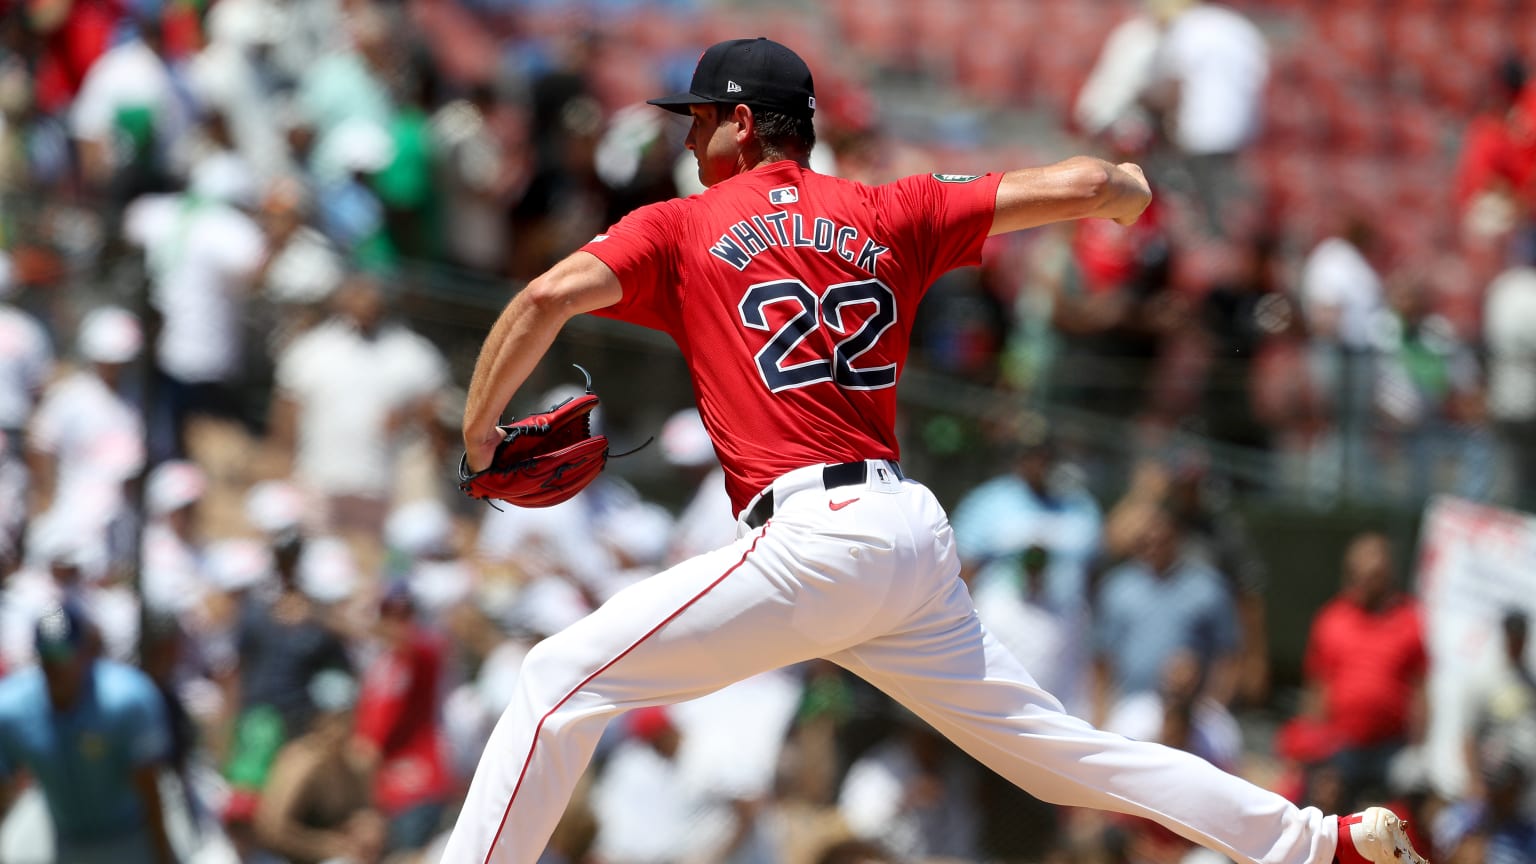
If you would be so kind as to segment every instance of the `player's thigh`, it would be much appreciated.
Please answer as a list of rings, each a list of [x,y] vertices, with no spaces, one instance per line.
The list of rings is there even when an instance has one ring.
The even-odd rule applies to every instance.
[[[691,559],[625,588],[584,618],[536,645],[525,662],[524,673],[556,699],[573,687],[600,692],[607,701],[630,705],[674,701],[707,693],[754,674],[820,656],[829,650],[824,636],[797,624],[795,607],[802,599],[803,583],[786,575],[795,571],[784,544],[765,536],[772,528],[757,531],[724,548]]]
[[[1013,761],[1031,736],[1068,736],[1091,729],[1088,724],[1065,713],[1058,699],[1044,689],[1005,646],[989,633],[974,612],[963,584],[957,578],[950,592],[907,629],[867,641],[829,658],[883,690],[981,760],[998,769],[1000,760]]]

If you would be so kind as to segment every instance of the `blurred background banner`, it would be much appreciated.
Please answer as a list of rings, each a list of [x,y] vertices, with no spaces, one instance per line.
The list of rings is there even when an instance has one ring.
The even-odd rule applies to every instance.
[[[1427,508],[1421,532],[1418,569],[1418,593],[1426,611],[1425,630],[1434,669],[1428,684],[1436,709],[1427,739],[1426,760],[1436,786],[1454,795],[1463,791],[1467,780],[1463,744],[1477,718],[1472,713],[1475,700],[1470,696],[1505,653],[1504,622],[1515,615],[1536,616],[1536,573],[1530,564],[1536,557],[1536,516],[1447,497],[1436,497]],[[1524,663],[1536,661],[1527,644]]]

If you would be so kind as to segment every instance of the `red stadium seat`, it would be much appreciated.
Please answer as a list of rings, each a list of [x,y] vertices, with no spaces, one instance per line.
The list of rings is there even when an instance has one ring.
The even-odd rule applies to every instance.
[[[1320,39],[1327,47],[1330,58],[1351,77],[1370,80],[1380,79],[1383,66],[1383,45],[1380,16],[1369,9],[1343,5],[1332,5],[1320,11],[1314,22],[1315,31]]]
[[[1447,132],[1445,115],[1417,100],[1399,100],[1383,106],[1382,113],[1389,123],[1388,150],[1400,157],[1421,158],[1442,155]]]

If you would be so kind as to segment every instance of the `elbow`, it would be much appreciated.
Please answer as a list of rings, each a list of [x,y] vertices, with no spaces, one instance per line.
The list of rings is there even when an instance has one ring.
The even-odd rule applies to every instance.
[[[602,277],[610,271],[592,256],[573,255],[531,281],[523,290],[525,301],[540,318],[548,322],[559,324],[579,314],[616,303],[621,297],[616,279]]]
[[[541,318],[563,321],[575,315],[578,310],[575,301],[576,294],[570,280],[562,277],[558,273],[548,272],[534,279],[525,286],[520,295],[521,299]]]

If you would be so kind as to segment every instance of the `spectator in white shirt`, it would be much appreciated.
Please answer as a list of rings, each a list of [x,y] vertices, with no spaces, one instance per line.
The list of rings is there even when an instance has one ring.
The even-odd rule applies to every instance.
[[[905,728],[871,749],[850,767],[839,794],[838,809],[856,838],[880,841],[908,860],[940,859],[977,860],[979,832],[979,803],[976,799],[976,765],[961,754],[955,747],[917,717],[906,716]]]
[[[0,571],[15,559],[27,513],[28,479],[22,452],[24,429],[53,367],[54,359],[50,341],[42,326],[35,318],[6,301],[16,287],[10,258],[0,252]]]
[[[0,432],[17,433],[23,429],[52,370],[54,361],[52,346],[45,330],[38,320],[8,301],[17,288],[12,261],[0,251]]]
[[[371,277],[355,276],[335,295],[335,317],[298,337],[277,359],[273,433],[279,444],[293,454],[294,476],[322,508],[319,521],[331,531],[379,534],[394,492],[396,446],[400,434],[430,415],[433,397],[448,383],[446,360],[429,341],[401,325],[385,321],[386,305],[381,287]]]
[[[278,307],[277,330],[269,338],[273,344],[280,344],[315,323],[315,312],[323,313],[323,306],[343,280],[345,273],[341,256],[331,241],[311,224],[314,202],[311,191],[298,176],[289,175],[273,181],[261,200],[261,219],[269,241],[271,259],[265,270],[260,290],[266,299]]]
[[[1222,5],[1191,0],[1149,0],[1149,11],[1165,28],[1154,59],[1149,102],[1162,111],[1168,136],[1180,152],[1214,232],[1223,235],[1229,218],[1228,205],[1243,192],[1236,157],[1258,134],[1263,97],[1269,74],[1268,46],[1261,31],[1243,15]]]
[[[1085,134],[1094,137],[1107,133],[1119,122],[1137,122],[1141,101],[1151,80],[1162,32],[1159,21],[1149,14],[1135,14],[1118,24],[1107,36],[1087,80],[1080,91],[1073,108],[1073,120]]]
[[[1349,352],[1364,352],[1374,347],[1373,325],[1383,307],[1384,295],[1381,280],[1368,257],[1373,247],[1373,235],[1369,226],[1362,218],[1349,219],[1343,231],[1322,240],[1306,257],[1300,277],[1301,303],[1309,332],[1314,340],[1336,344]]]
[[[71,107],[69,121],[71,136],[79,143],[83,173],[88,183],[98,188],[112,188],[121,201],[162,184],[168,176],[176,174],[178,156],[172,149],[185,141],[192,111],[163,55],[163,41],[158,22],[146,16],[136,22],[137,36],[108,49],[92,64]]]
[[[132,662],[136,653],[140,628],[140,607],[137,593],[120,579],[108,578],[106,538],[92,520],[57,511],[34,521],[28,536],[28,559],[26,566],[6,577],[0,597],[0,659],[7,667],[15,669],[35,661],[35,645],[29,635],[37,619],[48,609],[64,603],[73,603],[86,614],[98,630],[102,649],[113,659]]]
[[[1334,429],[1314,444],[1319,464],[1331,464],[1329,487],[1357,490],[1375,483],[1372,453],[1367,445],[1366,426],[1371,420],[1372,393],[1376,375],[1373,357],[1377,326],[1385,311],[1384,286],[1369,257],[1374,249],[1373,233],[1368,223],[1358,217],[1350,217],[1342,231],[1321,241],[1306,258],[1299,280],[1300,305],[1310,340],[1307,365],[1320,393],[1332,402]]]
[[[201,51],[186,61],[187,74],[201,104],[223,115],[233,144],[264,181],[293,169],[281,124],[273,122],[276,110],[268,61],[275,46],[291,33],[287,4],[261,0],[221,0],[210,8],[204,22],[207,40]]]
[[[1173,96],[1170,136],[1183,153],[1192,155],[1233,154],[1245,147],[1257,133],[1264,89],[1268,76],[1268,48],[1262,32],[1242,14],[1219,4],[1186,0],[1152,0],[1148,6],[1165,28],[1154,62],[1154,75],[1177,90]]]
[[[600,827],[595,847],[602,860],[615,864],[669,864],[685,858],[694,815],[678,757],[683,738],[664,707],[650,707],[631,711],[624,719],[629,735],[616,746],[592,789],[591,804]]]
[[[1484,320],[1484,340],[1488,355],[1488,375],[1487,406],[1502,444],[1512,486],[1507,497],[1515,505],[1528,512],[1536,512],[1536,267],[1526,265],[1512,268],[1500,274],[1488,287]]]
[[[255,177],[247,164],[232,152],[222,151],[205,157],[194,167],[191,185],[185,194],[144,196],[132,203],[125,214],[124,233],[128,240],[144,249],[151,280],[151,299],[162,319],[154,353],[162,384],[158,401],[167,408],[168,441],[155,441],[156,459],[184,457],[187,453],[185,435],[189,415],[208,414],[240,418],[237,386],[243,364],[243,324],[247,298],[266,259],[266,242],[259,225],[244,211],[255,202]]]
[[[77,349],[90,366],[57,381],[46,389],[28,430],[27,457],[32,477],[32,512],[58,511],[89,519],[100,530],[121,514],[125,501],[124,484],[142,470],[145,458],[143,423],[139,411],[118,392],[125,366],[139,354],[143,337],[137,318],[122,308],[106,305],[86,314],[79,329]]]
[[[145,603],[151,611],[184,616],[195,611],[208,591],[197,506],[206,492],[207,482],[204,472],[194,463],[180,460],[163,462],[150,472],[146,485],[145,505],[149,521],[143,535],[141,589]]]

